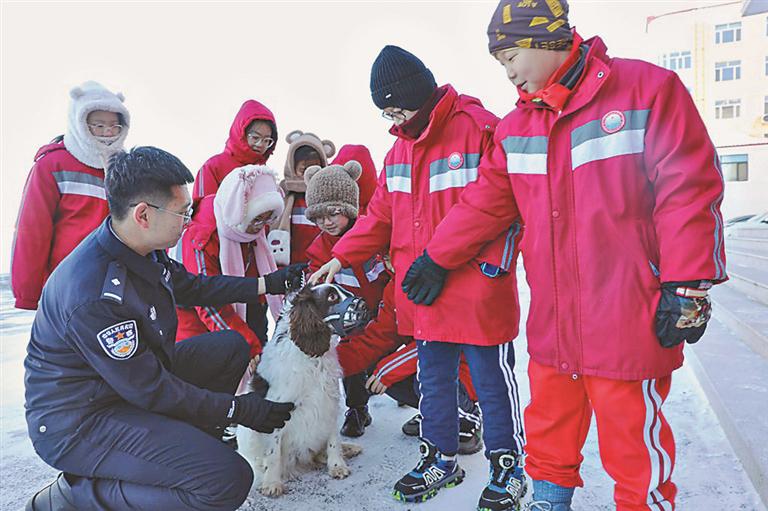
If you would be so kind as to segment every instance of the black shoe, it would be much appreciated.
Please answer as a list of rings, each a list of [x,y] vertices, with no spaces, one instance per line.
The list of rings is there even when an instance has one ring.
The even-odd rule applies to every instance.
[[[345,420],[340,432],[342,436],[351,437],[359,437],[363,435],[366,427],[372,423],[372,418],[368,411],[368,407],[366,406],[361,407],[349,408],[345,414]]]
[[[402,425],[402,432],[407,436],[420,436],[420,429],[422,418],[421,414],[417,414]]]
[[[406,502],[423,502],[435,496],[440,488],[451,488],[461,483],[465,476],[464,470],[459,467],[455,457],[447,459],[440,454],[435,445],[423,438],[420,447],[421,459],[415,468],[399,480],[394,487],[393,496],[396,500]]]
[[[71,491],[71,487],[64,474],[60,472],[55,481],[51,482],[45,487],[36,493],[26,504],[25,511],[77,511]]]
[[[221,438],[222,442],[229,446],[236,451],[238,449],[237,434],[237,423],[232,423],[224,429]]]
[[[509,450],[499,449],[490,452],[490,478],[480,497],[477,509],[479,511],[519,511],[521,507],[521,501],[527,492],[527,483],[520,462],[520,457]]]
[[[459,409],[460,419],[459,446],[458,453],[464,455],[473,454],[481,450],[483,446],[482,437],[482,415],[476,402],[471,412],[467,412]]]

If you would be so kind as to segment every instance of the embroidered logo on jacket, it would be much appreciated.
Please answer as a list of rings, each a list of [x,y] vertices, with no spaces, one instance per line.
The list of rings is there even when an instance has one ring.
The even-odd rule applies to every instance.
[[[459,152],[453,152],[448,159],[448,165],[449,169],[454,170],[461,168],[464,162],[464,156]]]
[[[136,352],[138,345],[138,332],[136,320],[127,320],[108,327],[104,329],[97,334],[97,340],[109,357],[118,360],[124,360],[129,358]]]
[[[626,118],[623,112],[617,110],[613,110],[604,115],[601,121],[601,127],[606,133],[611,134],[618,132],[626,125]]]

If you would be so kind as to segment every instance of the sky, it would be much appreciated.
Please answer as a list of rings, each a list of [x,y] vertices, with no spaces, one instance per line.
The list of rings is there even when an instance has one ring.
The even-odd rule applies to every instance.
[[[24,183],[37,149],[65,130],[69,89],[87,80],[96,80],[114,91],[123,91],[133,122],[125,145],[154,145],[177,155],[195,174],[205,160],[222,150],[232,119],[243,101],[252,97],[268,106],[276,115],[280,139],[268,164],[282,173],[287,146],[283,136],[296,129],[310,131],[337,144],[355,143],[367,145],[379,167],[392,140],[385,121],[370,99],[369,70],[382,46],[396,44],[417,55],[432,71],[438,84],[450,83],[460,92],[480,98],[487,108],[501,117],[511,110],[517,97],[501,66],[488,55],[486,29],[497,2],[483,1],[187,2],[15,2],[0,0],[0,274],[9,271],[13,231]],[[586,38],[600,34],[612,56],[648,58],[644,37],[646,17],[671,11],[718,2],[702,1],[571,0],[570,22]]]

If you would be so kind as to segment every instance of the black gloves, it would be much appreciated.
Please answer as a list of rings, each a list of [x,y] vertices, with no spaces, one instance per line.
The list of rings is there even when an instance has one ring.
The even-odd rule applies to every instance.
[[[410,267],[402,283],[402,288],[410,300],[417,304],[431,305],[439,295],[443,287],[448,271],[437,264],[431,259],[425,250],[423,254],[416,259]]]
[[[237,423],[255,430],[262,433],[271,433],[276,429],[282,428],[291,416],[290,411],[294,409],[294,403],[282,403],[274,402],[264,399],[254,392],[234,397],[228,418]]]
[[[263,276],[265,283],[266,293],[274,295],[284,294],[288,291],[299,289],[303,285],[304,279],[304,270],[308,267],[308,263],[296,263],[280,269]]]
[[[711,314],[711,302],[707,294],[707,289],[711,284],[705,281],[705,285],[701,286],[699,281],[692,282],[666,283],[662,284],[661,298],[656,315],[656,334],[662,346],[666,348],[674,347],[685,340],[689,343],[696,343],[703,334]]]

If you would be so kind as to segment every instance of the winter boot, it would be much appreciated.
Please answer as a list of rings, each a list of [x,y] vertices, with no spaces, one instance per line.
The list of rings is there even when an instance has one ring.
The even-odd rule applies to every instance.
[[[417,414],[402,425],[402,431],[405,435],[410,436],[420,436],[420,427],[422,419],[421,414]]]
[[[394,487],[393,495],[396,500],[407,502],[423,502],[435,496],[440,488],[451,488],[461,483],[465,476],[464,470],[459,467],[455,457],[446,457],[440,454],[435,445],[423,438],[420,447],[421,459],[415,468],[399,480]]]
[[[524,474],[519,462],[520,457],[514,454],[510,449],[498,449],[490,452],[490,480],[481,495],[478,505],[478,511],[519,511],[521,507],[520,501],[527,491],[527,486]]]
[[[345,420],[340,432],[342,436],[351,437],[359,437],[363,435],[366,427],[372,423],[372,418],[368,411],[367,405],[361,407],[349,408],[345,415]]]
[[[571,503],[575,488],[569,487],[565,487],[543,480],[533,480],[533,501],[524,509],[532,511],[571,511]]]
[[[459,446],[458,453],[464,455],[473,454],[481,450],[483,445],[482,438],[482,417],[478,405],[475,403],[471,412],[466,412],[463,410],[459,409],[460,419]]]
[[[77,511],[72,494],[70,484],[63,473],[59,473],[55,481],[54,481],[36,493],[26,504],[25,511]]]

